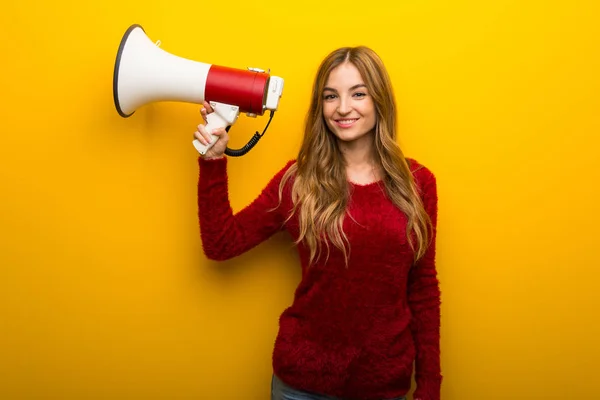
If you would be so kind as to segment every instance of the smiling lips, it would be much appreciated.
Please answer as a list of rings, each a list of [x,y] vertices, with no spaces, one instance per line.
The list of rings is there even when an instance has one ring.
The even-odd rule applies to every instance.
[[[352,126],[359,118],[356,118],[352,119],[343,119],[335,120],[336,125],[342,128],[348,128]]]

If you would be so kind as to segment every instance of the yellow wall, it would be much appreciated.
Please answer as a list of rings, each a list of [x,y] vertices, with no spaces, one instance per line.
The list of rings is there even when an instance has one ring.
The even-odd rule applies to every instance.
[[[240,0],[204,2],[128,1],[8,2],[0,15],[2,39],[0,177],[0,399],[117,399],[268,399],[270,358],[279,313],[288,305],[299,277],[296,256],[283,235],[223,265],[207,261],[201,251],[196,218],[196,154],[190,142],[199,117],[197,105],[162,103],[144,107],[128,120],[118,116],[112,104],[112,65],[121,36],[130,24],[139,23],[167,51],[195,60],[241,68],[261,66],[287,79],[281,107],[262,142],[245,157],[230,160],[232,206],[237,210],[250,202],[274,172],[296,153],[315,67],[328,51],[340,45],[368,44],[379,52],[389,67],[397,93],[401,117],[401,143],[407,154],[427,164],[438,176],[440,197],[439,268],[443,294],[443,399],[450,400],[600,398],[597,376],[600,354],[598,225],[600,101],[600,7],[596,1],[400,1],[388,6],[360,1],[245,2]],[[268,120],[242,117],[232,130],[232,147],[239,147]]]

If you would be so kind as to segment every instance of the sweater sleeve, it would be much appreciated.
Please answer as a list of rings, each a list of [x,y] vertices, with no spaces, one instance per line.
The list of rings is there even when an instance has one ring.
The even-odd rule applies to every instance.
[[[433,225],[432,237],[428,248],[423,258],[418,261],[411,269],[409,276],[408,291],[408,301],[413,317],[411,328],[416,348],[415,377],[417,387],[414,393],[414,398],[421,400],[439,400],[441,393],[441,383],[442,379],[440,363],[440,292],[437,274],[435,256],[436,250],[437,212],[438,202],[436,180],[434,175],[424,166],[417,173],[416,181],[420,188],[424,206],[432,221]]]
[[[233,213],[230,203],[228,188],[227,165],[227,158],[213,159],[204,159],[199,156],[198,201],[198,215],[200,227],[200,234],[204,253],[211,260],[223,261],[238,256],[256,246],[283,228],[283,224],[286,217],[279,206],[279,184],[284,172],[292,164],[292,160],[273,177],[252,202],[237,213]]]

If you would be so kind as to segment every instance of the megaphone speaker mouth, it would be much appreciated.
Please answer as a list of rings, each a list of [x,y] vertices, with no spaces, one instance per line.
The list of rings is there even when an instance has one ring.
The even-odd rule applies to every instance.
[[[130,34],[136,29],[140,29],[144,31],[143,27],[138,24],[133,24],[127,29],[122,38],[120,43],[116,57],[114,68],[113,77],[113,94],[114,104],[117,111],[121,117],[125,118],[129,117],[134,114],[134,111],[128,114],[124,112],[121,106],[119,99],[119,93],[118,89],[119,85],[119,73],[121,60],[124,49]]]

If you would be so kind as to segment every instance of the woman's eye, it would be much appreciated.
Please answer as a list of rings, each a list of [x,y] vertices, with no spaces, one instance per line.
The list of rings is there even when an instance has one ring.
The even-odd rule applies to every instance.
[[[357,92],[359,93],[355,93],[355,96],[359,97],[363,97],[367,95],[366,94],[361,92]]]
[[[334,96],[336,95],[330,94],[329,95],[325,95],[324,98],[326,100],[330,100],[336,97]]]

